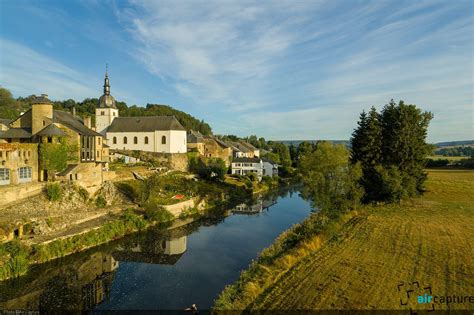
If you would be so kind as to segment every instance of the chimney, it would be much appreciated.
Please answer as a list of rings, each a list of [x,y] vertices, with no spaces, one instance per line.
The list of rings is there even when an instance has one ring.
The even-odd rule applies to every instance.
[[[87,128],[92,129],[91,122],[91,118],[92,117],[88,116],[84,118],[84,124]]]

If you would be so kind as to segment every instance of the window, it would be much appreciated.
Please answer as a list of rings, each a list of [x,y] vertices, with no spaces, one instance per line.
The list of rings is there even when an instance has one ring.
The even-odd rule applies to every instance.
[[[101,138],[99,136],[98,141],[99,146],[101,143]]]
[[[134,140],[134,144],[138,144],[138,139],[135,135]]]
[[[100,157],[100,151],[98,149],[97,153],[97,157]]]
[[[10,174],[9,169],[5,168],[0,168],[0,185],[6,185],[10,183]]]
[[[113,144],[117,144],[117,138],[115,137],[113,137]]]
[[[147,144],[148,144],[148,139],[147,135],[144,139],[144,143]]]
[[[101,115],[104,116],[105,114],[105,112],[103,111],[101,111]]]
[[[0,151],[0,157],[1,159],[3,155],[3,151]]]
[[[48,143],[52,143],[52,137],[48,137],[47,140]]]
[[[161,142],[162,144],[166,144],[166,136],[162,136],[162,141]]]
[[[123,144],[127,144],[127,137],[124,137],[123,140]]]
[[[46,124],[46,123],[43,119],[42,123],[44,127]]]
[[[18,167],[18,172],[19,182],[21,183],[26,182],[30,182],[32,179],[32,168],[30,167],[20,167],[19,169]]]
[[[113,112],[113,116],[116,116],[116,114],[117,113]]]

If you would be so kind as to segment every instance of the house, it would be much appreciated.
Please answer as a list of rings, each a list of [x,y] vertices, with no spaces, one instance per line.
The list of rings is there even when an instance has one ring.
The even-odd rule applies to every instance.
[[[201,155],[205,155],[205,150],[204,137],[200,132],[192,130],[187,131],[187,150],[190,152],[197,152]]]
[[[231,164],[231,173],[239,175],[247,175],[251,173],[255,173],[259,181],[261,180],[263,175],[263,162],[260,158],[252,157],[254,158],[242,157],[234,158]]]
[[[269,159],[265,158],[262,158],[263,164],[263,168],[262,175],[264,176],[268,176],[272,177],[276,175],[278,175],[278,164],[275,163]]]
[[[233,152],[233,156],[237,158],[248,157],[248,158],[259,157],[260,153],[259,149],[255,148],[254,146],[249,143],[242,141],[229,141],[229,145],[231,145]]]
[[[102,169],[109,163],[108,150],[104,145],[104,136],[85,126],[82,119],[68,112],[54,110],[52,102],[48,99],[47,95],[43,94],[33,100],[32,108],[9,123],[9,130],[1,131],[0,138],[5,143],[0,143],[0,150],[1,154],[0,163],[3,184],[13,184],[38,181],[46,181],[50,175],[47,170],[43,168],[43,162],[39,153],[43,144],[65,143],[68,147],[68,170],[73,170],[79,168],[83,181],[79,180],[76,172],[73,176],[63,177],[64,180],[77,180],[87,188],[101,184],[103,180]]]
[[[225,142],[221,140],[216,137],[205,137],[204,140],[204,156],[207,158],[219,158],[224,161],[226,166],[229,166],[232,156],[232,148]]]
[[[110,149],[121,150],[134,150],[165,153],[187,153],[187,135],[185,129],[174,116],[158,116],[136,117],[119,117],[119,112],[114,98],[110,93],[110,84],[107,72],[105,74],[103,95],[100,98],[96,110],[96,130],[106,137]]]

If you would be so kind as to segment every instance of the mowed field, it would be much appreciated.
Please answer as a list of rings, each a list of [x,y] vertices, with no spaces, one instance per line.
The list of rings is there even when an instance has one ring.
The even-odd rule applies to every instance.
[[[427,185],[428,190],[423,197],[398,205],[370,207],[364,215],[344,226],[337,240],[328,242],[317,251],[305,257],[266,290],[249,306],[254,309],[409,309],[428,309],[431,305],[417,304],[413,294],[409,300],[405,291],[411,286],[416,290],[416,280],[421,288],[430,286],[433,295],[474,295],[474,171],[454,170],[430,170]],[[474,302],[459,304],[435,304],[435,309],[474,309]],[[400,305],[400,299],[410,303],[406,306]],[[398,286],[404,282],[399,291]]]

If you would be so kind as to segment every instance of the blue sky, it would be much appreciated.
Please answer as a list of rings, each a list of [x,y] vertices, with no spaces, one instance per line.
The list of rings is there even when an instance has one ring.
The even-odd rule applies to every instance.
[[[15,96],[46,93],[53,99],[97,97],[101,96],[105,63],[109,64],[111,90],[116,99],[143,106],[149,103],[167,104],[191,114],[210,123],[216,133],[263,136],[269,139],[348,139],[362,110],[374,105],[379,109],[392,98],[414,104],[433,112],[435,117],[429,130],[429,141],[441,141],[474,139],[473,79],[474,67],[474,12],[473,1],[263,1],[124,1],[25,1],[1,0],[0,5],[0,85],[10,89]]]

